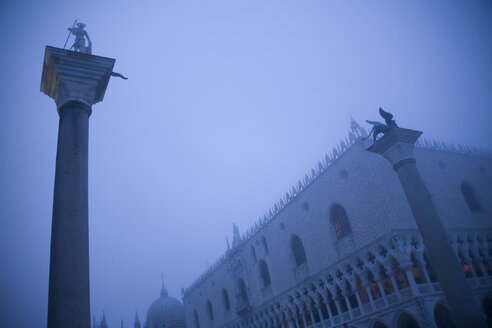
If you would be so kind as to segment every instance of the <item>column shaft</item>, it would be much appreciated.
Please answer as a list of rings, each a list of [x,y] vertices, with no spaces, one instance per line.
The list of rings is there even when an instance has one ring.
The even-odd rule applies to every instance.
[[[439,218],[430,194],[421,177],[418,171],[414,160],[404,160],[394,166],[420,231],[444,293],[449,304],[452,312],[459,327],[485,327],[485,321],[478,305],[472,294],[459,264],[456,256],[449,243],[449,239]]]
[[[69,102],[59,109],[60,114],[56,165],[50,257],[49,295],[48,306],[48,328],[70,327],[79,328],[90,328],[89,269],[88,209],[88,125],[91,108],[79,102]]]

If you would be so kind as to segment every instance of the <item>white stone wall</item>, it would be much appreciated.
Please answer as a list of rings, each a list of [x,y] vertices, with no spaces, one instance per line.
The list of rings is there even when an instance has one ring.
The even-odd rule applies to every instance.
[[[251,238],[242,242],[245,278],[252,307],[256,308],[295,286],[308,278],[386,234],[396,230],[417,229],[416,225],[397,176],[388,161],[381,156],[365,151],[368,145],[358,140],[330,167]],[[416,148],[415,153],[418,168],[432,196],[444,225],[448,229],[492,229],[492,159],[489,158],[421,148]],[[236,284],[228,269],[227,260],[198,286],[187,292],[184,299],[187,327],[195,328],[193,311],[197,311],[201,327],[221,327],[237,319],[235,308],[238,304],[235,294]],[[329,217],[330,206],[337,202],[345,208],[350,222],[352,234],[338,241]],[[474,186],[478,200],[483,209],[481,213],[472,212],[468,207],[461,192],[460,185],[465,180]],[[297,234],[303,242],[307,260],[307,264],[296,268],[290,249],[291,234]],[[261,258],[268,264],[272,285],[263,289],[259,275],[258,262]],[[222,288],[228,290],[231,308],[226,313],[222,298]],[[214,318],[211,322],[206,312],[206,300],[213,304]],[[257,258],[256,264],[250,251],[251,245],[255,247]],[[268,254],[262,244],[263,236],[268,246]]]

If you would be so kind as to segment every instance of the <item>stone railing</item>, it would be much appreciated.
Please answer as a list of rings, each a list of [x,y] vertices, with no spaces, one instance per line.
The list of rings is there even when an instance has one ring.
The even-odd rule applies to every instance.
[[[382,237],[286,291],[251,309],[251,315],[236,319],[220,327],[235,328],[305,328],[311,326],[318,328],[334,327],[345,323],[358,324],[379,312],[421,296],[442,295],[442,290],[424,249],[421,237],[417,230],[400,230],[388,234]],[[492,288],[492,231],[476,230],[453,230],[448,232],[451,243],[462,264],[464,272],[472,289]]]

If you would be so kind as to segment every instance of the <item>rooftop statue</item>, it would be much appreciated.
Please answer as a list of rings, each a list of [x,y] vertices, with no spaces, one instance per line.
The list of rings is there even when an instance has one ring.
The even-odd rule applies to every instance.
[[[385,111],[381,108],[379,108],[379,110],[380,116],[384,118],[386,124],[381,123],[376,121],[372,121],[366,120],[366,122],[373,125],[373,127],[367,137],[362,139],[363,140],[369,138],[372,134],[374,142],[378,141],[377,136],[382,133],[384,135],[389,132],[395,128],[398,128],[398,125],[397,125],[395,120],[393,120],[393,115],[390,113]]]
[[[75,35],[75,40],[73,44],[70,49],[76,52],[86,53],[87,54],[91,54],[92,52],[92,44],[89,37],[87,31],[83,29],[86,25],[84,23],[78,22],[80,23],[76,23],[77,27],[68,28],[68,30],[71,34]],[[88,44],[87,48],[85,45],[85,39],[87,39],[88,43]]]

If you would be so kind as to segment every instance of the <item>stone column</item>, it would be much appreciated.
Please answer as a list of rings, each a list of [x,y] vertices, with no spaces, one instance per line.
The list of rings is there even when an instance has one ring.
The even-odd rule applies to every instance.
[[[411,264],[406,264],[403,269],[409,282],[410,288],[412,291],[413,296],[417,296],[419,293],[419,291],[411,270],[412,267]]]
[[[333,318],[333,314],[331,310],[331,306],[330,304],[331,300],[330,297],[326,296],[327,297],[323,298],[323,302],[325,303],[326,309],[327,309],[329,318],[328,319],[330,323],[330,326],[333,326],[334,324]]]
[[[46,46],[41,86],[41,91],[55,100],[59,116],[59,127],[55,177],[50,258],[50,266],[47,327],[52,328],[66,327],[90,328],[89,256],[88,215],[88,125],[92,105],[102,100],[110,77],[115,60]]]
[[[485,318],[470,290],[443,226],[438,216],[437,211],[430,194],[416,166],[416,162],[413,153],[414,144],[423,132],[400,128],[395,128],[384,136],[378,141],[368,148],[368,151],[383,155],[391,163],[399,178],[428,252],[435,269],[445,295],[458,327],[486,327]]]

